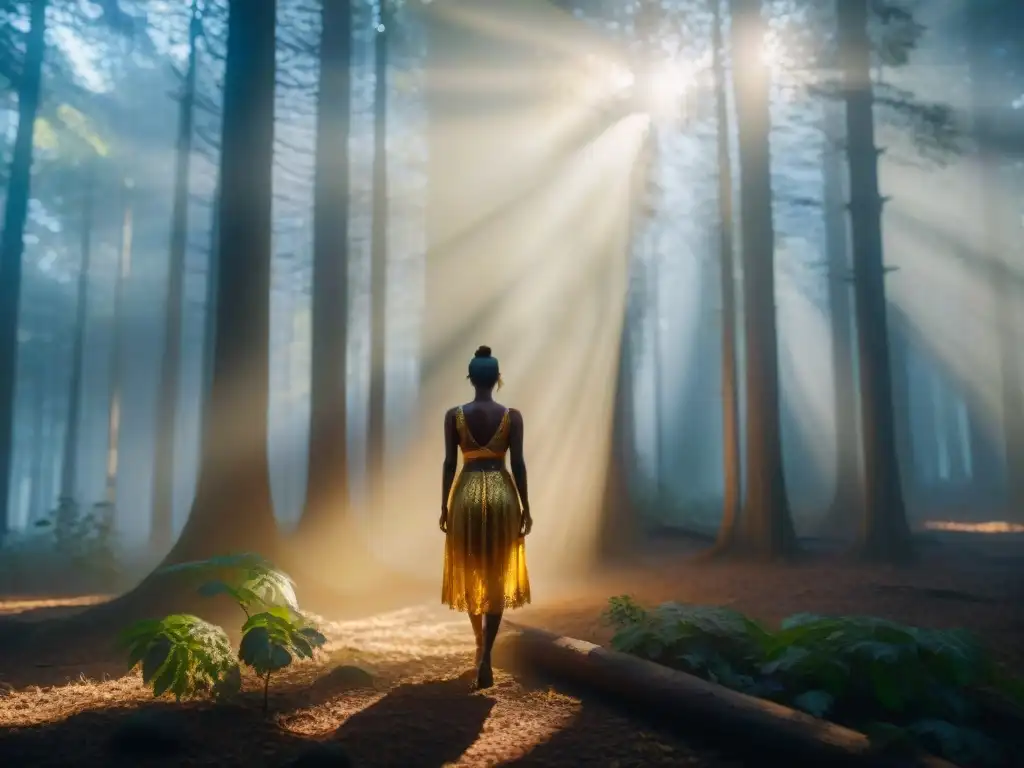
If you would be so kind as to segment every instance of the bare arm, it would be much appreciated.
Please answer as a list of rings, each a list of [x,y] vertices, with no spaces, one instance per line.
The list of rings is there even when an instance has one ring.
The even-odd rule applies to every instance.
[[[510,467],[519,495],[525,516],[529,516],[530,507],[528,497],[527,472],[523,452],[524,423],[522,415],[517,409],[510,409]]]
[[[446,512],[449,497],[456,474],[457,468],[457,456],[459,440],[456,420],[455,409],[451,409],[445,414],[444,425],[445,455],[442,477],[442,501],[441,508],[442,512]]]

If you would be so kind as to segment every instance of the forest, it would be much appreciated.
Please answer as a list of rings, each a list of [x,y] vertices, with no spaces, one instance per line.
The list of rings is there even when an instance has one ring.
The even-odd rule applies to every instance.
[[[1024,727],[1024,4],[1009,0],[0,0],[0,763],[5,765],[760,766],[767,751],[785,764],[1012,766]],[[496,685],[471,686],[474,640],[463,618],[436,602],[445,538],[434,527],[445,409],[472,397],[465,366],[481,343],[501,359],[502,399],[522,412],[536,526],[527,538],[534,602],[508,615],[494,646]]]

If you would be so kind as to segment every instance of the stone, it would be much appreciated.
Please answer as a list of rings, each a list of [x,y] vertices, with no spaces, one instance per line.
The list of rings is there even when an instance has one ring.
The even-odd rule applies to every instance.
[[[375,679],[371,673],[357,666],[351,665],[341,665],[331,670],[314,682],[314,687],[322,689],[330,689],[331,691],[350,690],[373,687]]]

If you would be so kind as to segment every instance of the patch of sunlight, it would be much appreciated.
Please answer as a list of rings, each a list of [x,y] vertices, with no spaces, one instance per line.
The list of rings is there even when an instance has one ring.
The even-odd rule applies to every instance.
[[[417,606],[381,614],[358,620],[333,622],[322,618],[317,618],[328,639],[327,651],[351,647],[389,661],[409,661],[431,657],[447,657],[466,653],[474,650],[475,644],[468,620],[464,614],[453,612],[442,606]]]
[[[950,521],[926,521],[923,526],[926,530],[991,534],[1024,533],[1024,524],[1015,523],[1004,521],[989,521],[974,523]]]
[[[97,681],[82,677],[65,685],[49,687],[32,686],[23,690],[15,690],[0,698],[0,726],[6,727],[35,725],[63,720],[81,712],[117,705],[127,706],[152,700],[152,692],[142,684],[141,675],[134,674],[122,677]]]
[[[87,595],[72,597],[16,597],[6,598],[0,597],[0,615],[13,615],[36,610],[85,607],[104,602],[110,599],[110,595]]]

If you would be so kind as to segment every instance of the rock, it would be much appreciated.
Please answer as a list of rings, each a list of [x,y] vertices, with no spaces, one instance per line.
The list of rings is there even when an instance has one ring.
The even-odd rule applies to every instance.
[[[336,691],[374,687],[374,676],[358,666],[350,665],[341,665],[333,669],[315,681],[313,685],[316,689]]]
[[[112,735],[108,745],[111,751],[120,755],[135,757],[153,757],[177,754],[183,751],[186,742],[185,730],[180,717],[170,711],[139,711],[128,716],[118,726]]]
[[[340,744],[329,742],[319,742],[308,747],[294,759],[287,764],[288,768],[351,768],[352,762],[348,754]]]

